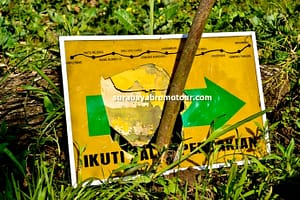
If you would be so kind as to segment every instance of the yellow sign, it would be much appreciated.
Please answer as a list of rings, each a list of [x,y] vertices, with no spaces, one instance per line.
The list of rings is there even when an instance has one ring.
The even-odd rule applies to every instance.
[[[217,129],[225,125],[233,124],[247,117],[264,109],[264,105],[255,36],[255,32],[239,32],[235,33],[204,33],[182,96],[166,96],[166,92],[177,57],[185,40],[186,35],[90,36],[66,36],[60,37],[60,45],[65,101],[72,184],[74,185],[79,181],[91,177],[105,179],[122,164],[130,162],[137,148],[142,149],[139,154],[140,163],[151,163],[155,153],[154,148],[150,145],[155,142],[156,133],[165,101],[182,100],[182,109],[177,120],[173,139],[182,149],[182,154],[187,154],[195,149],[204,142],[212,128]],[[242,161],[244,154],[254,155],[259,157],[268,151],[268,146],[260,139],[262,135],[258,130],[257,124],[262,125],[264,121],[265,115],[241,126],[235,131],[229,132],[215,141],[219,148],[214,161],[214,166],[218,167],[229,160]],[[205,155],[200,152],[181,164],[180,167],[203,167],[207,162]]]

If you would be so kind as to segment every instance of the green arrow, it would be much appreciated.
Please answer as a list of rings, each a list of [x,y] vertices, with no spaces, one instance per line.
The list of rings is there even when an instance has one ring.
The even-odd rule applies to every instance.
[[[214,121],[213,125],[214,129],[218,129],[223,125],[236,113],[246,104],[244,102],[221,87],[216,84],[205,77],[206,88],[195,89],[185,90],[186,95],[191,96],[193,100],[191,104],[187,110],[182,114],[183,126],[186,127],[200,126],[209,125]]]
[[[86,101],[88,124],[89,136],[96,136],[109,135],[110,133],[110,129],[107,115],[105,109],[104,103],[101,95],[95,95],[93,96],[86,96]]]
[[[206,78],[205,79],[207,88],[185,90],[186,95],[191,96],[193,100],[191,104],[187,110],[182,114],[183,126],[188,127],[209,125],[215,120],[214,126],[215,130],[223,125],[237,112],[246,104],[244,102],[213,82]],[[88,119],[89,136],[93,136],[110,135],[110,129],[108,120],[103,100],[101,95],[95,95],[93,96],[87,96],[86,100]],[[195,100],[196,96],[199,100]]]

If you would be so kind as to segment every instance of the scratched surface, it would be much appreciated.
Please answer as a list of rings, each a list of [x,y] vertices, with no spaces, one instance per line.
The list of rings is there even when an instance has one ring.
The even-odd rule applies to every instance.
[[[164,101],[148,100],[131,100],[130,97],[164,96],[169,80],[169,76],[172,72],[183,40],[170,36],[152,36],[148,39],[137,37],[77,37],[62,41],[64,45],[62,49],[64,83],[68,84],[65,88],[66,106],[66,113],[68,124],[69,144],[71,161],[72,181],[76,183],[77,177],[82,178],[97,177],[104,180],[109,177],[111,172],[123,165],[132,162],[132,152],[123,145],[142,147],[137,149],[143,149],[138,158],[141,163],[152,163],[155,152],[149,147],[161,116]],[[205,141],[211,132],[212,128],[216,129],[225,126],[232,125],[245,118],[260,111],[263,107],[262,94],[260,87],[257,54],[253,33],[220,33],[216,34],[204,34],[194,60],[193,65],[184,89],[185,95],[193,98],[189,101],[184,101],[181,112],[182,123],[178,123],[178,130],[182,127],[182,155],[186,155],[194,150]],[[219,146],[218,153],[211,162],[215,164],[224,163],[230,160],[240,161],[244,159],[243,155],[264,155],[267,149],[262,136],[257,128],[257,124],[263,127],[263,118],[259,117],[218,138],[215,144]],[[200,152],[195,154],[188,160],[181,163],[179,168],[202,166],[207,163],[207,158]],[[72,144],[86,150],[82,154],[83,163],[79,162],[81,158],[77,151]],[[123,136],[118,142],[115,132]],[[118,98],[112,99],[115,94]]]
[[[126,139],[132,146],[142,146],[148,144],[155,132],[159,124],[161,118],[164,101],[154,98],[150,98],[156,96],[163,97],[166,93],[167,88],[169,81],[169,76],[165,70],[153,64],[145,64],[105,79],[101,77],[101,92],[108,118],[110,126]]]

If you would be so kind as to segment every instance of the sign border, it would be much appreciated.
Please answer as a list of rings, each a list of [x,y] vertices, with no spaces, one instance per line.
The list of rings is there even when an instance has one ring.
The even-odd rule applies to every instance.
[[[70,168],[71,184],[76,187],[78,179],[77,181],[75,160],[73,135],[72,128],[70,107],[70,103],[68,85],[68,81],[66,61],[65,48],[65,41],[90,41],[95,40],[99,41],[112,40],[142,40],[146,39],[149,40],[172,39],[180,39],[187,38],[188,34],[169,34],[167,35],[122,35],[84,36],[59,36],[59,44],[61,59],[61,66],[63,85],[64,103],[65,107],[66,125],[67,131],[69,160]],[[256,36],[254,31],[247,31],[243,32],[229,32],[207,33],[203,33],[202,36],[204,38],[225,37],[246,36],[251,36],[253,48],[255,67],[260,104],[261,110],[265,110],[264,96],[263,91],[260,68],[259,63],[259,59],[256,40]],[[269,137],[267,133],[265,137],[267,142],[266,145],[266,150],[269,154],[271,150],[268,140]],[[216,168],[225,167],[225,163],[217,163],[212,165],[212,168]],[[186,169],[185,167],[180,169],[173,169],[164,173],[167,174],[172,173],[172,172]],[[192,168],[202,170],[207,166],[197,166]],[[266,113],[261,117],[264,124],[266,121]],[[100,181],[95,181],[91,184],[96,185],[100,184]],[[236,163],[240,165],[244,164],[244,161],[239,161]]]

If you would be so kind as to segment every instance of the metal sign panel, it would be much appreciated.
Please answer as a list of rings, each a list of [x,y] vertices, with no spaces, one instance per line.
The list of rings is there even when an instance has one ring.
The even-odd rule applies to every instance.
[[[69,147],[72,184],[75,185],[78,181],[91,177],[102,179],[108,178],[112,171],[124,163],[129,163],[133,156],[131,150],[140,146],[143,150],[139,153],[141,163],[151,163],[156,151],[149,145],[154,142],[155,136],[165,101],[172,100],[182,100],[182,109],[173,135],[182,148],[182,154],[186,154],[192,151],[205,141],[212,127],[217,129],[225,125],[233,124],[247,117],[264,109],[264,105],[256,42],[254,32],[238,32],[234,33],[204,33],[182,96],[166,97],[166,92],[175,63],[186,35],[153,35],[117,36],[60,36],[60,44],[67,128]],[[268,147],[261,138],[257,125],[263,126],[265,115],[253,121],[239,127],[236,131],[232,131],[219,138],[216,142],[219,146],[214,162],[215,167],[229,160],[242,161],[245,154],[255,155],[259,157],[268,151]],[[208,164],[205,155],[199,152],[180,165],[181,168],[202,166]]]

